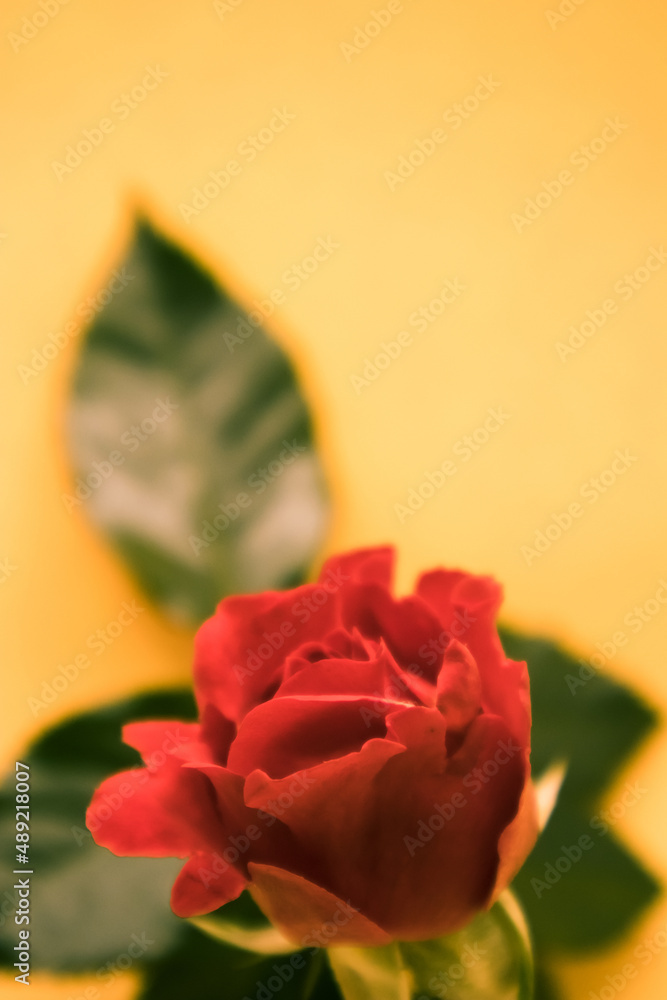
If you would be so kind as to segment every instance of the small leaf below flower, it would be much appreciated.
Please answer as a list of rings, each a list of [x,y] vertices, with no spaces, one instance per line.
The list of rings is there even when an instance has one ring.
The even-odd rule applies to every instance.
[[[381,948],[333,948],[328,951],[330,964],[345,1000],[430,1000],[446,996],[452,1000],[530,1000],[533,995],[533,967],[531,949],[522,913],[512,895],[506,892],[490,911],[479,915],[462,931],[429,941],[401,943]]]
[[[328,954],[330,965],[345,1000],[366,1000],[371,997],[381,1000],[410,1000],[411,996],[412,975],[405,965],[398,944],[394,944],[383,947],[371,948],[350,947],[346,946],[329,949]]]

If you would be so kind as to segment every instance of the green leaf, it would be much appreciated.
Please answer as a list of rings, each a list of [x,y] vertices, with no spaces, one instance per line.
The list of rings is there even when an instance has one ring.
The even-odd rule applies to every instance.
[[[531,947],[523,915],[510,893],[506,893],[488,912],[479,915],[466,927],[458,932],[433,941],[400,945],[404,960],[415,976],[415,997],[420,1000],[445,996],[463,1000],[531,1000],[533,993],[533,968]]]
[[[384,947],[368,948],[345,946],[328,949],[328,959],[344,1000],[366,1000],[371,997],[381,1000],[410,1000],[411,996],[412,977],[405,965],[398,944],[392,944]]]
[[[555,980],[554,974],[552,969],[543,962],[537,964],[535,970],[535,983],[534,992],[535,1000],[564,1000],[559,987]]]
[[[204,933],[217,940],[244,950],[264,955],[275,955],[291,953],[300,950],[276,928],[271,925],[249,927],[218,916],[209,915],[204,917],[190,918],[190,923]]]
[[[622,935],[658,892],[655,881],[612,833],[604,835],[591,826],[590,815],[573,809],[570,813],[555,812],[531,857],[515,880],[514,887],[521,898],[540,948],[546,953],[565,951],[575,953],[599,948]],[[578,839],[586,836],[586,850],[581,850]]]
[[[532,762],[537,777],[558,761],[566,763],[566,773],[554,810],[530,857],[513,883],[529,921],[539,960],[560,953],[578,953],[601,947],[620,937],[657,896],[658,883],[619,841],[611,824],[606,827],[600,816],[603,797],[621,767],[656,724],[656,714],[627,688],[598,673],[585,682],[580,674],[581,663],[552,643],[503,632],[503,644],[508,656],[528,662],[533,713]],[[582,836],[590,846],[578,853]]]
[[[99,711],[76,716],[49,731],[19,758],[30,766],[30,866],[34,871],[31,881],[31,948],[33,969],[64,971],[101,970],[108,963],[124,962],[146,944],[140,958],[156,958],[174,945],[183,931],[183,923],[170,912],[169,901],[171,886],[183,862],[175,859],[118,858],[95,844],[85,826],[85,812],[95,787],[109,774],[139,764],[139,755],[120,741],[120,731],[124,722],[147,718],[191,718],[195,715],[193,697],[187,690],[152,693]],[[11,845],[16,814],[13,774],[0,788],[0,842]],[[3,916],[0,922],[0,962],[11,967],[17,929],[13,921]],[[0,860],[0,898],[8,902],[14,899],[13,857],[3,850]]]
[[[456,1000],[531,1000],[533,993],[533,972],[531,950],[523,915],[509,893],[486,913],[480,914],[464,929],[454,934],[423,942],[399,943],[380,948],[335,947],[328,950],[329,961],[345,1000],[429,1000],[446,996]]]
[[[154,962],[147,962],[140,1000],[256,1000],[273,1000],[278,997],[282,1000],[341,1000],[322,951],[311,949],[286,956],[273,956],[255,955],[218,941],[186,925],[186,932],[173,951]]]
[[[93,321],[85,339],[74,382],[69,418],[69,436],[77,489],[62,498],[68,510],[77,509],[83,496],[90,516],[107,535],[148,595],[173,617],[199,624],[227,594],[275,589],[301,582],[321,544],[328,514],[322,472],[314,449],[310,415],[287,356],[195,261],[140,220],[131,251],[109,286],[110,300]]]

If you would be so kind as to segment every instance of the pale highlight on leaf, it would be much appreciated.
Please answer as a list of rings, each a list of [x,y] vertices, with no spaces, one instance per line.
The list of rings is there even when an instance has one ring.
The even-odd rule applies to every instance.
[[[539,780],[534,782],[537,801],[539,829],[544,830],[551,815],[556,806],[561,788],[567,772],[567,761],[557,761],[542,774]]]
[[[278,929],[271,926],[258,928],[249,928],[210,916],[189,918],[190,923],[204,933],[213,938],[241,949],[265,955],[275,955],[291,953],[298,950],[298,946],[286,938]]]
[[[367,1000],[371,997],[378,1000],[412,1000],[412,976],[409,970],[404,966],[398,945],[393,944],[378,948],[335,947],[328,950],[328,959],[344,1000]]]

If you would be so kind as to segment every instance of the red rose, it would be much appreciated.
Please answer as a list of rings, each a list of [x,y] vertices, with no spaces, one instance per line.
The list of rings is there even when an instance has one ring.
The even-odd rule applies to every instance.
[[[181,917],[206,913],[237,897],[246,886],[269,918],[297,943],[376,944],[433,937],[462,927],[505,887],[532,847],[537,829],[529,762],[530,707],[526,666],[505,658],[494,623],[502,592],[493,579],[437,569],[420,577],[414,595],[398,599],[391,594],[393,551],[383,548],[355,552],[328,560],[317,582],[289,591],[226,598],[197,634],[194,672],[200,723],[146,722],[126,726],[123,739],[141,752],[148,766],[108,778],[95,794],[86,820],[97,842],[122,855],[188,857],[173,888],[172,907]]]

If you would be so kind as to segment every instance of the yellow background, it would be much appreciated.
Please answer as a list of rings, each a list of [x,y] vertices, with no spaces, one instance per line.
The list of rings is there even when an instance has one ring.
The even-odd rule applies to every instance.
[[[660,4],[586,0],[552,28],[545,3],[406,0],[387,28],[348,61],[341,48],[371,16],[371,0],[339,0],[335,4],[246,0],[232,5],[71,0],[15,52],[9,36],[40,10],[37,0],[4,0],[0,32],[6,71],[1,110],[5,163],[0,249],[4,277],[2,458],[6,471],[0,552],[15,568],[0,588],[5,685],[2,754],[6,762],[43,723],[150,684],[188,678],[191,638],[148,610],[49,709],[34,717],[26,704],[135,593],[131,581],[80,512],[67,513],[60,496],[70,488],[62,430],[65,398],[77,351],[77,337],[25,385],[18,372],[105,279],[128,238],[131,202],[150,207],[153,217],[201,256],[246,304],[271,292],[322,236],[341,246],[279,309],[272,327],[297,360],[318,424],[337,505],[330,550],[392,539],[400,549],[400,583],[405,588],[419,569],[441,563],[495,574],[506,586],[505,620],[561,638],[585,658],[621,628],[628,612],[654,595],[667,571],[665,544],[665,266],[574,354],[562,362],[556,345],[667,237],[664,41],[667,15]],[[608,796],[611,804],[629,778],[649,790],[621,821],[622,834],[655,872],[666,876],[664,781],[667,741],[654,737]],[[663,609],[611,660],[608,669],[664,708],[667,698],[664,662],[666,613]],[[420,511],[400,524],[394,506],[449,456],[455,443],[482,423],[490,406],[511,414],[505,425]],[[248,136],[268,125],[276,106],[297,116],[189,225],[178,210]],[[450,278],[467,289],[377,380],[357,394],[351,379]],[[520,551],[608,465],[619,447],[639,459],[545,554],[528,566]],[[489,73],[501,86],[394,192],[384,175]],[[628,939],[595,959],[562,967],[569,998],[587,997],[630,960],[638,943],[667,925],[667,906],[660,902]],[[52,167],[151,67],[169,75],[76,169],[59,181]],[[536,220],[518,233],[511,219],[601,131],[610,116],[628,127]],[[667,951],[656,957],[624,991],[625,1000],[663,997]],[[32,999],[77,996],[73,985],[34,976]],[[107,997],[132,995],[130,977]]]

